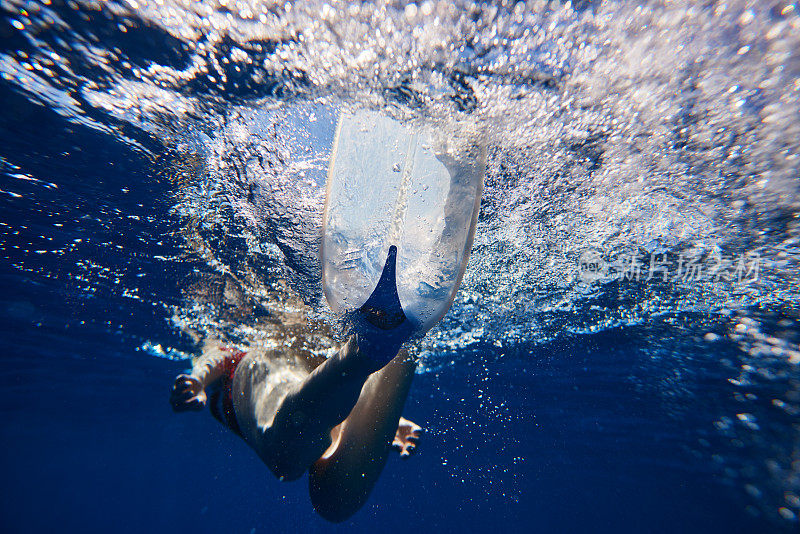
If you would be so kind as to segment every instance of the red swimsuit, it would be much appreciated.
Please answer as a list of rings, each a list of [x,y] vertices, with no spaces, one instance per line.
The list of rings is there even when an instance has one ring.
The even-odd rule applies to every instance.
[[[214,417],[233,431],[238,436],[242,437],[241,429],[236,418],[232,397],[232,386],[234,374],[237,367],[242,358],[246,353],[234,349],[222,348],[222,350],[229,351],[230,355],[222,362],[223,370],[223,374],[220,380],[221,386],[216,388],[209,396],[209,407],[211,412]]]

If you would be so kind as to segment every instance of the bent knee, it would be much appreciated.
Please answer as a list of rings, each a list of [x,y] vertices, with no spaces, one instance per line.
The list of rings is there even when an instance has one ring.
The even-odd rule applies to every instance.
[[[324,474],[312,468],[309,472],[309,493],[313,507],[316,513],[326,520],[335,523],[340,523],[350,518],[362,507],[369,493],[355,491],[347,484],[337,484]]]
[[[262,459],[272,473],[281,481],[293,481],[299,479],[308,470],[308,465],[297,461],[297,459],[278,456],[271,456],[268,458],[262,457]]]
[[[325,440],[319,437],[315,439],[310,439],[305,443],[300,443],[296,440],[278,442],[260,453],[260,457],[276,477],[283,481],[290,481],[301,478],[314,462],[318,460],[330,444],[330,440]]]

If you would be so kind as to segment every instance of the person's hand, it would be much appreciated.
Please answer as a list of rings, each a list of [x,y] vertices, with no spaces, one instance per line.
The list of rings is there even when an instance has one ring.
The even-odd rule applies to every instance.
[[[176,379],[170,397],[170,403],[174,411],[178,412],[191,411],[200,411],[205,407],[207,400],[203,385],[197,378],[184,374],[180,374]]]
[[[402,417],[399,421],[397,432],[392,444],[392,447],[400,452],[400,458],[407,459],[416,449],[417,443],[423,430],[420,426]]]

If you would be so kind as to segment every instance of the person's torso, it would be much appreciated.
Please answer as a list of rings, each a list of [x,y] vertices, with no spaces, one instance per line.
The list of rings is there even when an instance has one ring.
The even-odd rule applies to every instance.
[[[309,375],[306,363],[297,358],[278,351],[257,352],[251,351],[240,359],[232,378],[231,398],[237,422],[243,438],[250,442],[270,428],[277,411],[285,397]]]

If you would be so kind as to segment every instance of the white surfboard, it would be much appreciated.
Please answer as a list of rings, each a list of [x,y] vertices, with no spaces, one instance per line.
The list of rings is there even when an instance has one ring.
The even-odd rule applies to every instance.
[[[340,116],[329,166],[322,246],[323,289],[333,311],[346,312],[362,306],[376,286],[387,258],[389,246],[397,246],[397,290],[404,313],[419,332],[427,331],[446,313],[452,303],[464,273],[472,244],[485,171],[486,146],[454,127],[447,132],[429,127],[408,127],[377,112],[364,110]]]

